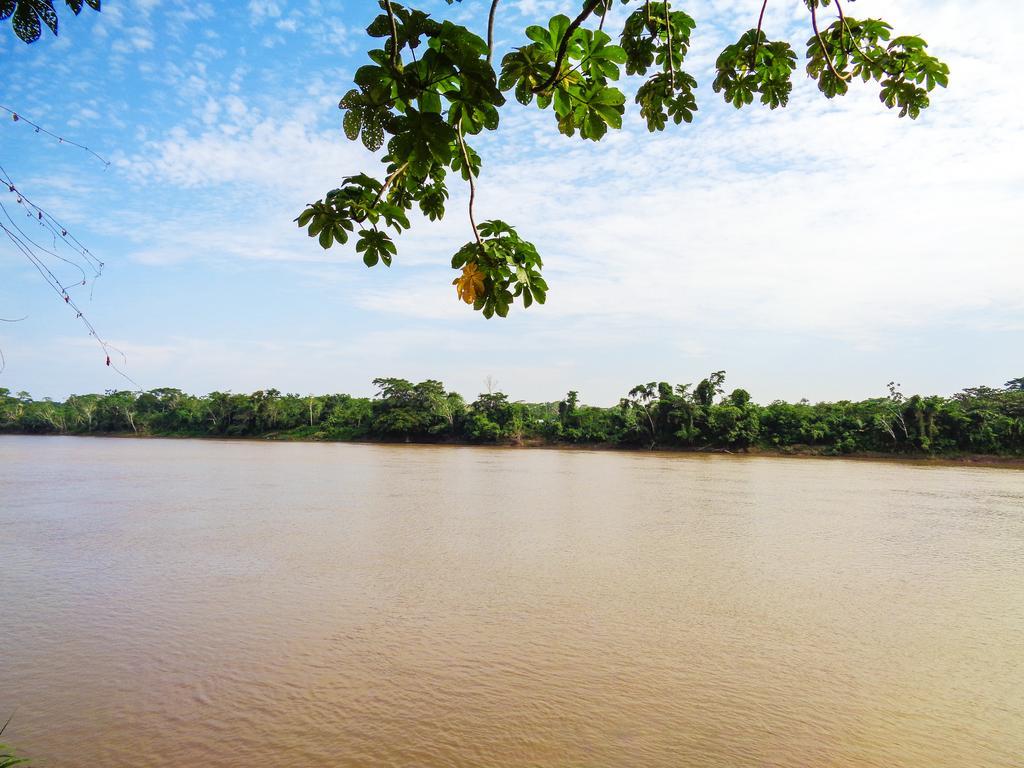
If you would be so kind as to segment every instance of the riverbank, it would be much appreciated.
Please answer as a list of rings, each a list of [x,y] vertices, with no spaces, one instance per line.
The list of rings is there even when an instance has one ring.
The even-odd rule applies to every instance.
[[[181,440],[246,442],[303,443],[333,443],[363,445],[394,445],[486,448],[491,449],[577,451],[635,453],[654,455],[703,455],[730,456],[738,458],[794,458],[832,460],[841,459],[872,462],[879,461],[910,463],[928,466],[958,466],[998,468],[1024,470],[1024,456],[1009,456],[978,454],[935,454],[870,452],[834,453],[824,447],[812,446],[795,446],[782,449],[770,449],[758,447],[736,450],[716,448],[664,446],[647,447],[606,443],[576,443],[554,442],[533,439],[516,441],[512,440],[484,443],[446,439],[440,440],[386,439],[382,438],[350,440],[283,433],[238,436],[220,435],[143,434],[129,432],[107,433],[44,433],[0,432],[0,436],[19,436],[154,440]]]

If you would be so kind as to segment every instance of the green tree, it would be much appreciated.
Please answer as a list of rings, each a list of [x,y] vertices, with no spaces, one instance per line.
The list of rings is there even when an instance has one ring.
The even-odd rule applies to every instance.
[[[348,395],[335,395],[329,405],[329,411],[325,419],[327,434],[334,439],[349,440],[355,440],[367,437],[371,432],[373,417],[373,403],[367,398],[354,398]]]
[[[507,436],[516,412],[516,410],[503,392],[483,393],[471,405],[466,428],[468,436],[473,440],[479,442],[495,442]],[[522,420],[522,415],[520,411],[518,419]],[[521,429],[521,425],[517,425],[517,429]]]
[[[96,416],[97,422],[103,431],[118,433],[130,431],[137,434],[139,430],[135,418],[138,411],[137,400],[137,393],[129,391],[109,391],[98,403]]]
[[[725,376],[725,371],[718,371],[711,374],[705,379],[698,383],[694,391],[694,400],[696,404],[704,408],[710,407],[714,402],[714,398],[722,393]]]
[[[450,401],[442,383],[436,380],[427,380],[414,385],[407,380],[394,378],[378,378],[372,383],[380,389],[378,397],[373,404],[373,430],[382,437],[424,438],[437,435],[453,425],[456,417],[457,401]]]
[[[652,450],[657,444],[658,429],[656,419],[658,406],[656,398],[658,390],[656,381],[638,385],[630,390],[627,397],[620,400],[620,408],[628,414],[624,419],[627,429],[638,441],[643,442]]]
[[[565,400],[560,401],[558,407],[559,421],[564,429],[570,429],[578,426],[578,417],[577,413],[578,403],[578,391],[569,391]]]
[[[751,401],[750,394],[746,390],[736,389],[720,404],[708,407],[708,419],[709,437],[714,444],[722,447],[744,449],[754,446],[760,431],[760,411]]]
[[[11,395],[9,389],[0,387],[0,428],[5,428],[9,429],[17,425],[24,407],[20,399]]]
[[[70,395],[66,402],[74,428],[86,432],[91,432],[94,427],[95,418],[100,399],[98,395]]]

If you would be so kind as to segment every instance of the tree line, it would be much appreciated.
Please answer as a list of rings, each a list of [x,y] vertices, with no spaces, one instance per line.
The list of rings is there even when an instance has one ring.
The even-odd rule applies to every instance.
[[[0,388],[0,432],[30,434],[130,435],[356,441],[361,440],[537,445],[552,444],[733,451],[768,450],[844,455],[861,453],[950,455],[961,454],[1024,455],[1024,377],[1011,380],[1000,389],[980,385],[950,396],[904,396],[896,383],[889,383],[887,396],[855,401],[756,404],[744,388],[725,393],[725,371],[715,371],[695,385],[652,382],[636,385],[613,407],[585,406],[573,390],[561,401],[541,403],[511,402],[505,393],[488,391],[471,402],[432,379],[416,383],[398,378],[376,378],[376,396],[283,394],[274,388],[243,395],[220,391],[198,397],[173,388],[69,396],[65,401],[35,400],[27,393]]]

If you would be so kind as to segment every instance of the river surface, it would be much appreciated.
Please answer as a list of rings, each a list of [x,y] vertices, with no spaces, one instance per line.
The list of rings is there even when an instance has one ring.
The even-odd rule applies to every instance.
[[[40,768],[204,766],[609,766],[863,768],[1020,768],[1024,763],[1024,475],[1022,471],[858,461],[483,448],[68,438],[0,437],[0,720],[15,712],[5,737]]]

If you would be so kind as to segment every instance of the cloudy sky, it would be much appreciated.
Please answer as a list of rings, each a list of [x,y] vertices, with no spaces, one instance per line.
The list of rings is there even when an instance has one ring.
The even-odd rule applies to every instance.
[[[0,124],[0,165],[30,197],[59,219],[107,265],[101,280],[75,294],[98,331],[127,354],[124,369],[142,389],[172,386],[195,392],[275,387],[283,391],[370,393],[372,377],[436,378],[472,397],[489,375],[514,399],[553,400],[575,387],[590,404],[610,404],[637,382],[656,379],[685,384],[721,368],[758,400],[858,398],[883,394],[890,379],[912,392],[948,394],[975,384],[997,385],[1024,372],[1024,108],[1017,73],[1024,8],[991,0],[857,0],[851,14],[886,17],[899,32],[923,35],[952,69],[951,85],[915,123],[886,110],[868,85],[830,103],[798,69],[790,108],[773,112],[756,105],[737,112],[710,89],[716,53],[756,22],[756,0],[696,0],[684,6],[698,21],[686,67],[700,82],[698,120],[651,136],[633,107],[622,131],[597,144],[558,135],[552,114],[510,101],[497,134],[476,144],[484,158],[477,217],[511,221],[545,256],[549,303],[488,321],[455,299],[449,256],[470,237],[465,192],[454,178],[445,222],[413,221],[393,268],[366,269],[349,245],[324,252],[291,222],[298,212],[348,174],[379,169],[379,160],[342,135],[337,105],[370,46],[362,30],[378,11],[369,0],[269,0],[176,4],[145,0],[105,0],[102,13],[62,18],[61,36],[27,46],[0,27],[0,104],[99,152],[111,165],[6,118]],[[0,317],[25,321],[0,324],[1,386],[47,396],[130,387],[27,259],[5,241],[0,244]],[[548,0],[505,0],[497,38],[502,51],[524,43],[523,28],[576,5]],[[765,29],[802,51],[810,30],[799,0],[772,0]],[[418,5],[479,30],[486,2],[422,0]],[[0,199],[16,215],[13,194]]]

